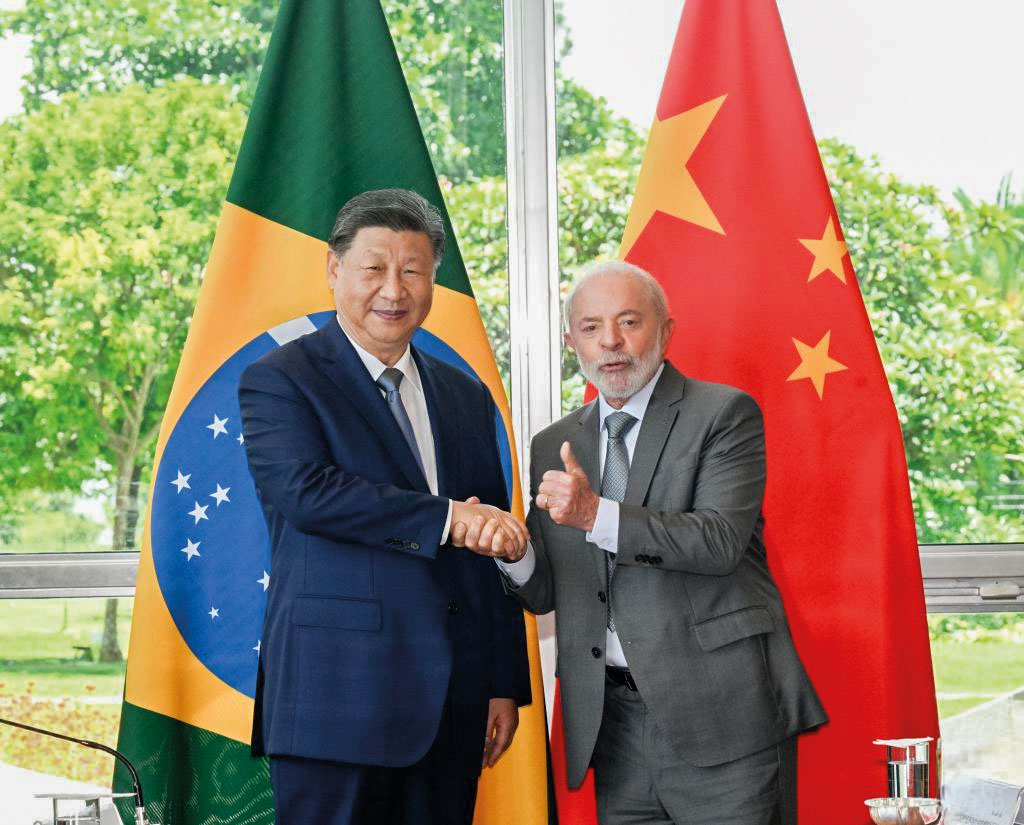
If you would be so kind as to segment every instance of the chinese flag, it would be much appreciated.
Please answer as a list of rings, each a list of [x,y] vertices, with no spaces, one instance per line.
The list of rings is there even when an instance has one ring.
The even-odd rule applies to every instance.
[[[872,739],[939,735],[920,568],[904,451],[897,416],[797,82],[774,0],[688,0],[682,15],[622,243],[622,255],[653,274],[665,287],[677,326],[668,356],[687,375],[740,387],[758,399],[766,419],[768,482],[764,506],[769,562],[782,592],[799,651],[831,719],[825,726],[801,737],[799,751],[799,811],[802,822],[869,823],[864,799],[887,795],[884,750]]]

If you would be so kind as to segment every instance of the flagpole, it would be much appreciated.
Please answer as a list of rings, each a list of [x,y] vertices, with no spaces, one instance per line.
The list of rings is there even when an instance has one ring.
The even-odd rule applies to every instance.
[[[524,494],[529,495],[529,437],[561,416],[560,369],[561,360],[559,275],[557,239],[554,9],[552,0],[506,0],[504,7],[505,106],[507,169],[509,296],[511,351],[511,410]],[[550,614],[537,620],[549,724],[554,692],[554,621]]]
[[[528,477],[528,448],[530,435],[560,416],[560,343],[556,187],[556,158],[553,0],[526,0],[505,3],[504,41],[505,49],[505,117],[506,127],[512,394],[511,405],[524,482]]]

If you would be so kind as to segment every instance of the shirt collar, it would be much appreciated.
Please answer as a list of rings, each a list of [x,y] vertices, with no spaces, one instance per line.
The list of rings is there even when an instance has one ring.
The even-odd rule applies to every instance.
[[[626,412],[635,417],[639,422],[643,420],[647,408],[655,387],[664,369],[664,360],[652,377],[645,385],[626,401],[621,410],[615,410],[606,400],[603,394],[599,395],[599,406],[600,426],[603,430],[605,419],[612,413],[618,411]]]
[[[359,345],[342,324],[340,318],[336,316],[336,320],[375,383],[387,367],[382,361]],[[411,348],[408,344],[403,354],[393,367],[401,371],[404,377],[403,384],[408,381],[421,395],[423,391],[419,373],[414,359],[411,352]]]

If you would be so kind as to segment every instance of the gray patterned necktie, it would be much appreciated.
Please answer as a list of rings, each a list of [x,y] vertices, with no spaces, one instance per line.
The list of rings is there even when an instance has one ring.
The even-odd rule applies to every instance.
[[[409,446],[420,470],[426,478],[421,456],[410,419],[403,403],[399,387],[404,377],[403,373],[395,368],[387,368],[375,382],[386,394],[386,400],[390,411]]]
[[[627,485],[630,461],[628,451],[623,437],[638,419],[626,412],[618,411],[609,415],[605,420],[605,425],[608,435],[606,453],[601,485],[601,497],[618,502],[623,501]],[[614,570],[616,554],[606,552],[608,611],[607,627],[614,632],[615,626],[612,618],[611,597],[611,583]]]

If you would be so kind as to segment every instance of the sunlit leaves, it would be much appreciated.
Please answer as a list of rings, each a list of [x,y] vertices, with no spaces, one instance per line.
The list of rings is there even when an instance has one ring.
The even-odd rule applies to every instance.
[[[0,300],[0,354],[13,369],[5,370],[1,388],[14,403],[0,407],[0,425],[38,433],[43,439],[3,444],[22,458],[2,462],[0,477],[8,494],[29,483],[49,489],[95,476],[98,458],[116,468],[116,455],[148,448],[136,438],[151,429],[158,417],[183,343],[244,121],[244,112],[226,88],[186,78],[150,90],[134,84],[113,93],[90,96],[67,94],[60,101],[0,124],[0,197],[7,207],[0,213],[0,254],[5,273]],[[10,480],[12,466],[37,468]],[[69,434],[62,440],[51,439],[55,430]]]
[[[975,221],[989,210],[954,209],[932,187],[908,185],[882,170],[877,159],[863,159],[849,146],[825,140],[821,145],[846,239],[871,319],[903,429],[921,542],[1020,540],[1024,527],[1021,511],[998,506],[1003,497],[1020,491],[1024,473],[1020,436],[1024,429],[1024,379],[1019,342],[1023,333],[1020,316],[991,283],[974,275],[960,239],[978,232]]]

